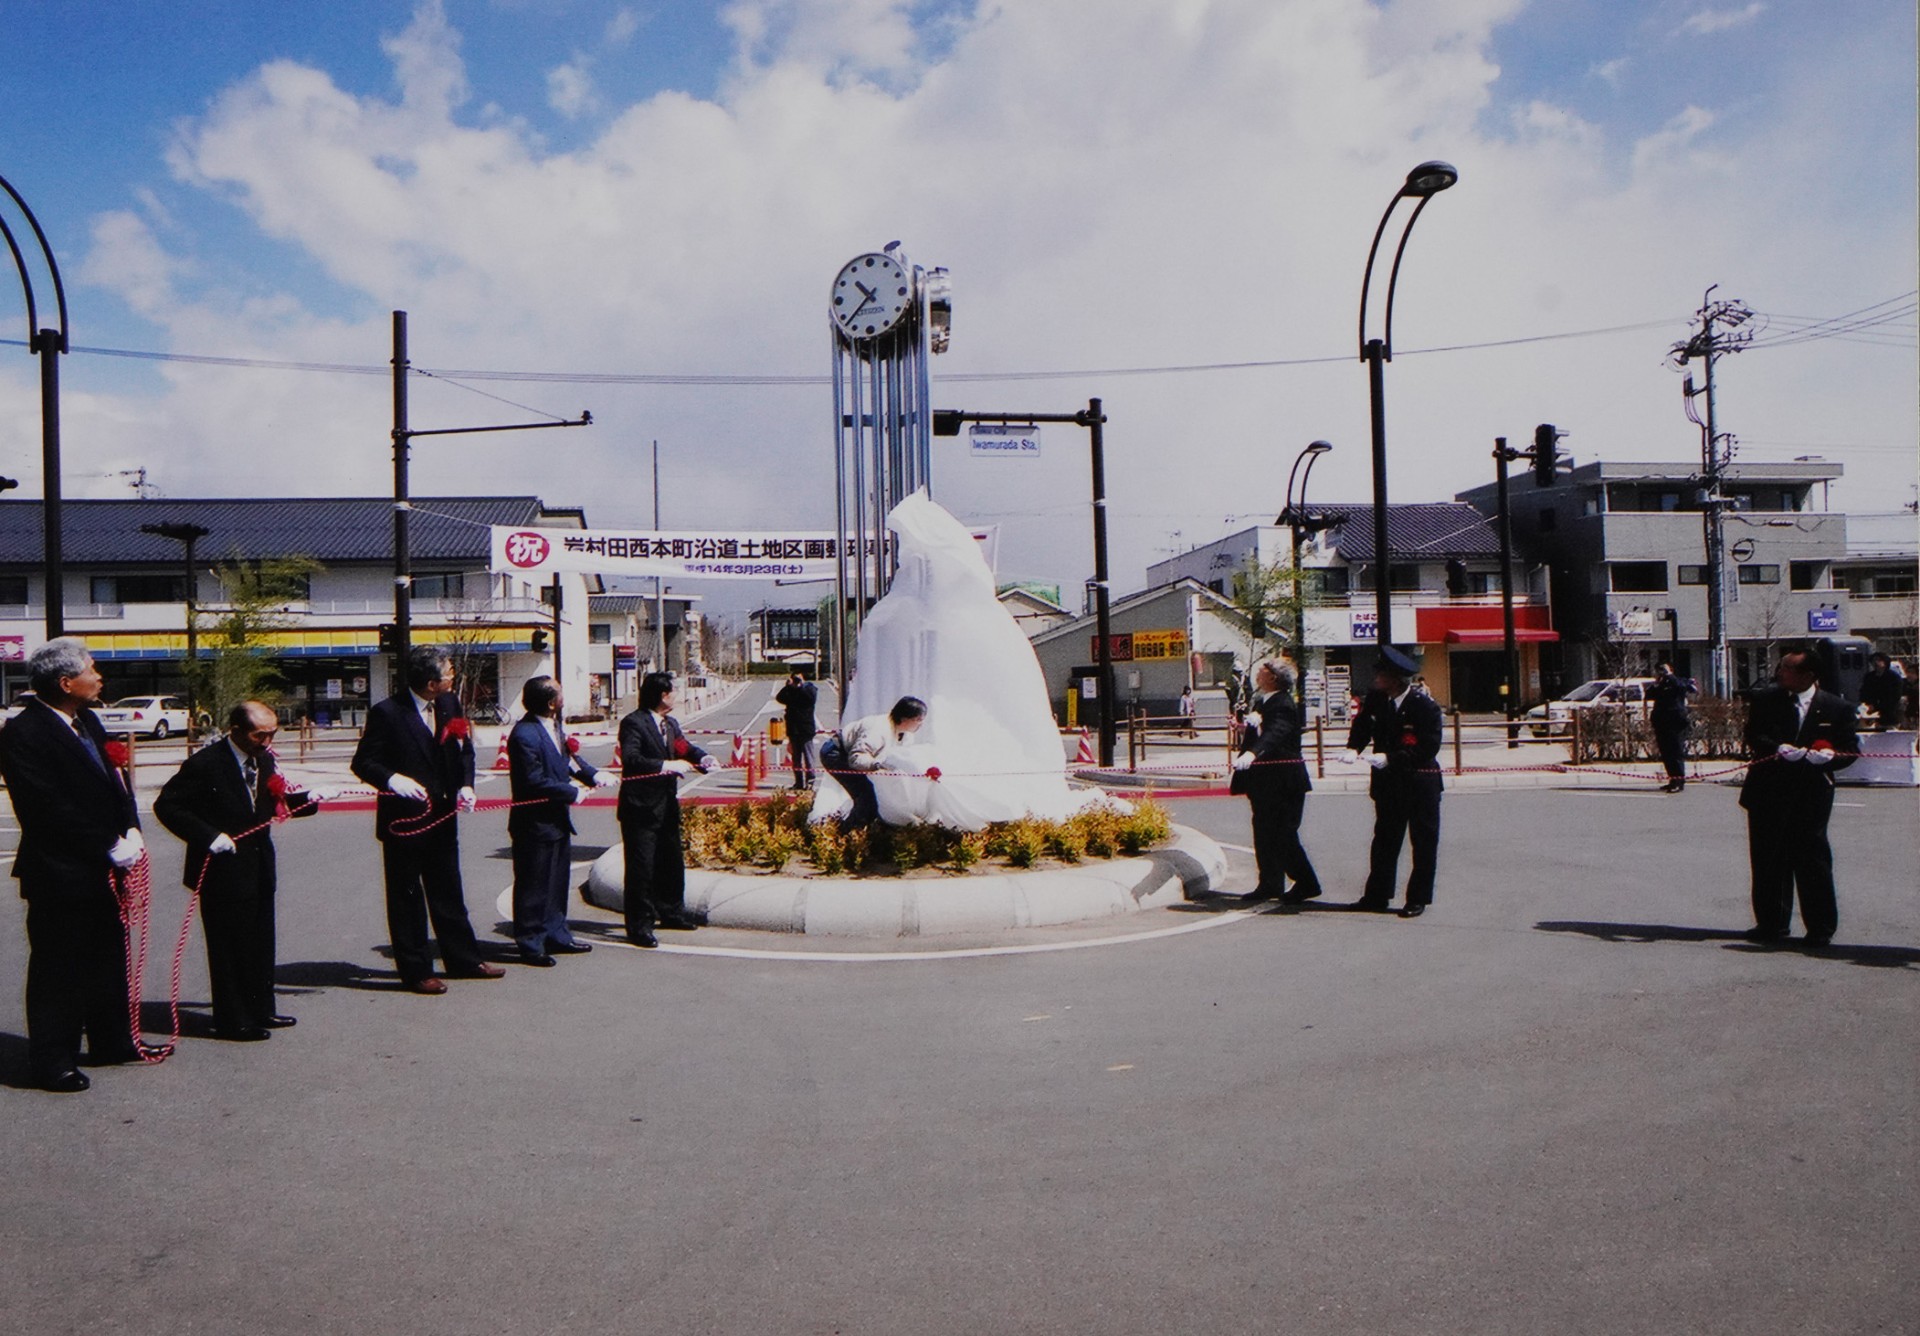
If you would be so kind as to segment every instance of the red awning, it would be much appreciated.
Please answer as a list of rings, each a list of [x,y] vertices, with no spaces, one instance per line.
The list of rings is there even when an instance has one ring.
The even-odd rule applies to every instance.
[[[1457,630],[1449,629],[1445,634],[1445,643],[1476,647],[1487,646],[1498,646],[1504,644],[1504,632],[1497,629],[1479,629]],[[1558,632],[1552,630],[1533,628],[1515,628],[1515,643],[1553,643],[1559,640]]]

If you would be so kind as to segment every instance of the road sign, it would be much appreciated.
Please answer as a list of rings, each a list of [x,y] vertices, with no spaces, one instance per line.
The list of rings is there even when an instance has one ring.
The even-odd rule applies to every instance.
[[[969,435],[970,455],[977,458],[1039,458],[1041,451],[1041,432],[1037,425],[1016,425],[975,423],[970,426]]]

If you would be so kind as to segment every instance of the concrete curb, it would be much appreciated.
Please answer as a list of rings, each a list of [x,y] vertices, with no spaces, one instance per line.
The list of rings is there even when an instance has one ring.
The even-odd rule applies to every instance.
[[[1226,855],[1217,843],[1194,829],[1176,825],[1169,845],[1137,858],[1091,861],[1074,867],[949,878],[869,879],[751,875],[692,869],[687,872],[687,908],[706,913],[710,925],[761,931],[872,938],[892,938],[1050,926],[1123,915],[1168,905],[1220,887],[1226,875]],[[595,861],[581,894],[588,903],[612,912],[623,911],[623,851],[617,844]]]

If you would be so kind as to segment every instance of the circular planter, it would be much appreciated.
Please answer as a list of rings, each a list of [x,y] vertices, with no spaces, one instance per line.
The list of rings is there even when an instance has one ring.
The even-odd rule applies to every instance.
[[[1170,904],[1219,887],[1226,874],[1226,855],[1217,843],[1192,828],[1175,826],[1168,843],[1143,855],[1033,871],[977,872],[955,876],[863,878],[736,873],[690,868],[685,876],[687,909],[704,913],[710,925],[773,932],[881,938],[1058,925],[1126,914]],[[594,906],[617,913],[623,910],[624,850],[617,844],[595,861],[582,894]]]

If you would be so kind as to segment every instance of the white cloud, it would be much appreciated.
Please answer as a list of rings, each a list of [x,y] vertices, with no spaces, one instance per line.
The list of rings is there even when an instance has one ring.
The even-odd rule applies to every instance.
[[[1632,62],[1629,57],[1618,57],[1592,65],[1588,71],[1590,76],[1617,87],[1620,79]]]
[[[1745,25],[1758,17],[1767,7],[1759,0],[1752,0],[1742,8],[1722,10],[1708,9],[1696,12],[1682,22],[1676,32],[1702,36]]]
[[[637,13],[631,8],[622,8],[609,20],[604,31],[603,40],[608,47],[620,47],[628,43],[641,27],[641,21]]]
[[[589,59],[577,56],[573,61],[547,71],[548,103],[555,111],[570,119],[576,119],[598,108],[599,100],[592,77]]]
[[[717,101],[666,92],[610,114],[585,147],[554,153],[512,119],[463,117],[458,38],[432,2],[390,43],[398,95],[354,95],[320,70],[278,61],[227,88],[177,134],[168,159],[185,188],[214,195],[338,287],[325,315],[258,277],[243,283],[184,233],[116,213],[98,222],[85,277],[124,296],[183,351],[370,365],[386,359],[390,309],[411,311],[414,360],[425,367],[664,372],[826,371],[825,288],[842,260],[898,236],[917,260],[950,266],[957,286],[954,352],[934,363],[941,407],[1055,410],[1106,399],[1117,578],[1135,578],[1172,528],[1203,539],[1224,511],[1277,511],[1285,459],[1315,436],[1336,442],[1314,483],[1326,500],[1366,498],[1366,390],[1358,362],[1238,373],[979,384],[945,380],[951,373],[1349,356],[1366,239],[1409,165],[1431,156],[1455,161],[1463,178],[1424,213],[1401,276],[1387,412],[1396,499],[1438,498],[1481,480],[1491,438],[1549,420],[1573,427],[1583,456],[1684,458],[1698,446],[1661,355],[1710,281],[1758,306],[1819,315],[1915,287],[1910,198],[1891,216],[1840,210],[1819,153],[1797,164],[1794,191],[1759,191],[1785,142],[1804,142],[1819,122],[1755,124],[1694,107],[1631,147],[1546,101],[1490,115],[1497,77],[1490,38],[1514,4],[1106,0],[1098,7],[1005,3],[955,23],[929,59],[899,3],[739,0],[727,10],[743,56]],[[593,409],[593,429],[419,449],[416,490],[535,491],[616,522],[648,513],[639,454],[659,438],[672,523],[829,522],[832,411],[826,387],[489,386],[561,414]],[[149,463],[169,491],[379,491],[388,484],[384,380],[170,365],[164,391],[102,402],[72,434],[76,457]],[[1781,440],[1912,440],[1910,356],[1820,344],[1730,362],[1721,407],[1731,429]],[[979,468],[943,447],[934,467],[939,495],[963,514],[1002,522],[1006,573],[1077,582],[1086,567],[1085,456],[1065,433],[1037,464]],[[1672,317],[1673,327],[1622,337],[1426,357],[1413,349]],[[431,381],[414,391],[421,425],[498,421],[515,411]]]

